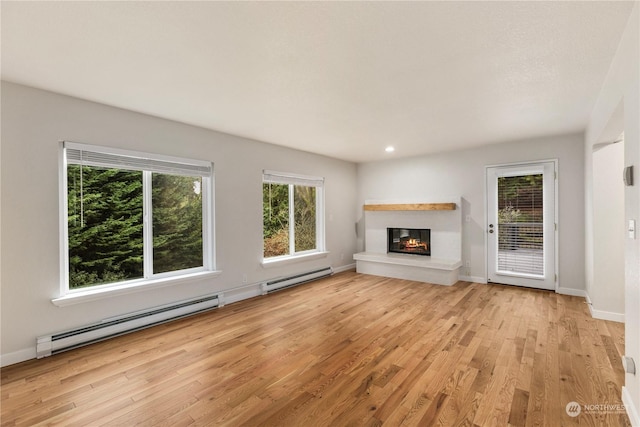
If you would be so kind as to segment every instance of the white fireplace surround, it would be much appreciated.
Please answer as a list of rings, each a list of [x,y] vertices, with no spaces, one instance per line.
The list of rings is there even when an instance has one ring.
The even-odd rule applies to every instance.
[[[461,220],[460,197],[452,200],[437,201],[445,203],[456,203],[455,210],[386,210],[364,211],[365,233],[365,251],[354,255],[357,271],[361,273],[446,285],[455,284],[458,280],[459,270],[462,265],[461,258]],[[431,256],[387,253],[387,231],[389,227],[404,228],[429,228],[431,232]],[[380,201],[365,201],[367,205],[378,204],[435,203],[432,201],[426,202]]]

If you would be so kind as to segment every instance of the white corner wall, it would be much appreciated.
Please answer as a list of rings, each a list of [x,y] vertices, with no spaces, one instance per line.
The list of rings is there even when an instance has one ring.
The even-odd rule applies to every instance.
[[[356,197],[356,164],[229,135],[10,83],[3,82],[1,96],[2,110],[1,199],[2,207],[1,230],[1,364],[5,365],[35,357],[35,341],[38,336],[81,326],[109,317],[210,293],[232,289],[243,285],[243,275],[247,276],[249,288],[224,294],[230,301],[260,295],[259,283],[268,279],[329,265],[337,269],[351,267],[356,243],[354,201]],[[222,275],[210,280],[139,292],[66,307],[56,307],[50,301],[59,295],[58,143],[65,140],[213,161],[215,173],[216,264]],[[325,258],[265,269],[261,267],[262,247],[262,169],[325,177],[326,248],[331,253]]]
[[[626,236],[626,231],[624,217],[624,186],[622,178],[622,171],[624,167],[624,142],[612,144],[603,147],[593,153],[593,242],[593,259],[598,261],[593,264],[593,279],[587,282],[587,291],[592,316],[596,318],[624,322],[624,244]]]
[[[634,165],[637,179],[640,168],[640,3],[636,1],[614,58],[592,113],[585,135],[585,192],[587,196],[585,210],[587,217],[585,232],[587,237],[586,256],[587,279],[592,281],[593,263],[599,261],[593,258],[593,219],[590,215],[593,201],[591,195],[593,191],[592,146],[616,136],[609,133],[612,120],[616,121],[618,112],[622,112],[622,118],[625,140],[624,152],[625,166]],[[624,244],[625,276],[625,353],[640,364],[640,239],[638,233],[635,239],[626,238]],[[640,374],[626,374],[623,392],[623,400],[633,425],[640,426],[640,418],[637,413],[640,408]],[[625,221],[632,219],[640,222],[640,183],[636,178],[636,185],[624,189],[625,207]]]
[[[362,207],[366,200],[420,200],[426,202],[461,198],[462,238],[462,258],[461,279],[486,283],[485,228],[485,166],[539,160],[558,159],[559,177],[559,279],[561,291],[576,295],[584,295],[584,164],[584,137],[581,133],[490,145],[476,149],[443,153],[418,157],[358,164],[358,251],[364,248],[364,217]],[[471,267],[465,267],[468,260]]]

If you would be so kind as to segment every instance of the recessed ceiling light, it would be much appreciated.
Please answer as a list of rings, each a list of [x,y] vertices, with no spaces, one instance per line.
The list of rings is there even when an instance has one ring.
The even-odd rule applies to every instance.
[[[394,152],[395,150],[396,149],[392,146],[389,146],[385,148],[385,151],[388,153]]]

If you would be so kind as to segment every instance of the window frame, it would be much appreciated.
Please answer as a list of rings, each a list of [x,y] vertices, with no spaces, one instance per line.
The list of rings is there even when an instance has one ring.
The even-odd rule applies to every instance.
[[[79,301],[95,299],[101,295],[119,294],[154,287],[165,286],[219,274],[215,269],[214,224],[214,171],[212,162],[86,144],[61,140],[59,154],[60,222],[60,296],[51,301],[57,305],[68,305],[73,298]],[[143,277],[139,278],[89,286],[76,289],[69,288],[69,240],[68,217],[68,165],[73,164],[85,164],[92,166],[118,169],[121,165],[107,161],[101,162],[70,160],[68,150],[84,152],[118,158],[128,158],[136,165],[132,167],[120,167],[124,170],[137,170],[142,172],[143,188]],[[173,174],[169,165],[181,166],[202,171],[201,173],[179,173],[186,176],[201,176],[202,211],[202,233],[203,247],[202,266],[198,267],[153,274],[153,230],[152,189],[151,182],[153,173]],[[174,170],[174,174],[180,174]]]
[[[289,254],[270,257],[264,257],[264,221],[262,222],[263,232],[263,236],[262,263],[263,267],[290,262],[298,260],[313,259],[318,257],[327,255],[325,244],[325,223],[324,200],[324,189],[325,179],[321,177],[279,172],[268,170],[263,170],[263,174],[262,185],[269,183],[280,185],[288,185],[289,209]],[[316,244],[314,249],[296,252],[295,247],[294,188],[296,185],[303,186],[314,187],[316,190],[315,200],[316,198],[316,228],[315,232],[316,236]]]

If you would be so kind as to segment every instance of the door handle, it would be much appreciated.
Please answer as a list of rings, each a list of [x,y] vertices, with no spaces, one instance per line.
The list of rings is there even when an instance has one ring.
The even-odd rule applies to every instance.
[[[494,233],[494,231],[495,230],[491,229],[490,228],[489,233]]]

